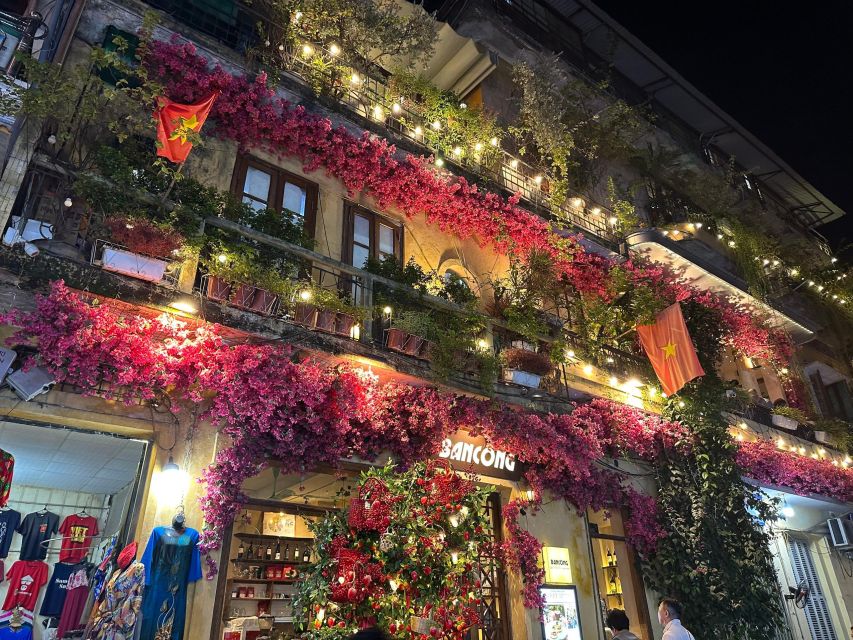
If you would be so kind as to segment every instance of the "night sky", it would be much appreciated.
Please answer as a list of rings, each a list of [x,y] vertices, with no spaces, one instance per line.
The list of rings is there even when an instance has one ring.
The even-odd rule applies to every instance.
[[[632,2],[624,0],[597,0],[597,4],[773,150],[820,191],[848,213],[842,219],[818,229],[836,249],[853,242],[853,62],[853,2],[826,0],[806,4],[749,0],[694,3],[680,1]],[[844,258],[853,261],[853,250],[847,250]]]

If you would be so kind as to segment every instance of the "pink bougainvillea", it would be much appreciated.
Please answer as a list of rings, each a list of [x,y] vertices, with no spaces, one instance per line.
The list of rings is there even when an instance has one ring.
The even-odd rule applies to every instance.
[[[263,469],[269,459],[277,459],[288,472],[306,472],[356,455],[369,460],[388,450],[404,466],[436,455],[443,439],[462,427],[487,439],[494,447],[513,452],[526,467],[526,478],[539,497],[545,492],[572,503],[578,510],[624,508],[628,515],[625,525],[627,537],[641,553],[650,553],[663,535],[654,497],[643,495],[624,483],[624,477],[597,464],[602,458],[632,456],[650,462],[677,449],[688,454],[692,443],[686,427],[611,401],[596,399],[562,415],[532,413],[495,402],[441,392],[433,387],[378,383],[376,376],[348,367],[323,367],[309,360],[297,362],[288,346],[263,344],[226,344],[216,326],[201,322],[190,324],[165,314],[149,320],[116,303],[91,304],[57,281],[47,296],[39,296],[34,312],[13,312],[0,316],[0,322],[21,326],[12,341],[36,344],[40,352],[35,361],[59,379],[83,388],[84,392],[152,398],[168,393],[174,398],[205,403],[206,414],[230,438],[231,446],[221,450],[199,480],[207,486],[201,502],[206,524],[201,546],[208,551],[216,548],[245,501],[242,484]],[[853,501],[853,472],[826,462],[782,452],[767,442],[741,443],[738,461],[749,477],[805,494],[815,493],[845,501]],[[538,551],[538,542],[515,525],[516,512],[508,510],[508,527],[520,544],[518,554],[509,560],[524,573],[526,601],[534,603],[538,573],[531,559]]]
[[[279,157],[300,159],[306,172],[321,170],[340,181],[351,193],[363,193],[372,197],[380,208],[394,208],[408,217],[422,216],[443,231],[464,238],[472,238],[523,259],[536,252],[551,257],[555,274],[583,295],[610,301],[617,293],[612,272],[617,264],[583,248],[577,236],[557,233],[548,222],[518,206],[519,195],[507,198],[480,189],[463,177],[436,170],[430,159],[398,153],[386,140],[367,133],[357,135],[342,126],[335,128],[330,120],[278,98],[263,72],[252,79],[230,74],[217,65],[213,66],[192,44],[174,39],[170,42],[152,41],[145,63],[151,77],[163,83],[170,98],[184,102],[195,102],[217,91],[221,93],[210,114],[210,132],[216,136],[237,142],[242,149],[259,148]],[[718,310],[729,344],[745,354],[784,364],[790,355],[790,343],[752,309],[746,309],[721,295],[695,289],[664,267],[636,259],[617,265],[628,270],[633,286],[653,287],[660,299],[671,302],[691,300]]]

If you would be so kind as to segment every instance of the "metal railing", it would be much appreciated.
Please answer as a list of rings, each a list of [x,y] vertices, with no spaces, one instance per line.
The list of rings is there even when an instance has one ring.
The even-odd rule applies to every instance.
[[[617,235],[611,212],[602,205],[590,202],[587,197],[575,196],[559,202],[552,197],[549,188],[557,182],[546,169],[528,163],[500,147],[500,141],[486,140],[476,142],[474,149],[441,149],[439,129],[446,124],[438,122],[438,129],[426,118],[423,107],[411,97],[394,95],[388,79],[375,70],[368,71],[331,62],[341,60],[341,52],[328,50],[319,43],[304,41],[292,46],[288,43],[261,43],[256,34],[246,36],[247,25],[268,17],[240,2],[233,2],[233,11],[223,13],[220,9],[191,12],[191,21],[180,3],[169,0],[147,0],[151,5],[169,12],[175,19],[216,38],[222,43],[244,55],[253,48],[276,58],[275,63],[294,79],[317,90],[350,112],[381,125],[435,155],[437,166],[454,166],[471,172],[495,187],[520,196],[529,207],[554,219],[609,242],[616,242]],[[206,6],[206,2],[196,0],[185,4]],[[327,64],[314,64],[321,59]]]

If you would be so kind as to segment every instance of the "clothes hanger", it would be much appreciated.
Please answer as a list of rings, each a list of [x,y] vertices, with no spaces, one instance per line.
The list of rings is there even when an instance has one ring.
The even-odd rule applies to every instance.
[[[47,513],[48,512],[48,508],[47,505],[44,505],[44,506],[41,510],[37,512],[39,515],[43,515]]]

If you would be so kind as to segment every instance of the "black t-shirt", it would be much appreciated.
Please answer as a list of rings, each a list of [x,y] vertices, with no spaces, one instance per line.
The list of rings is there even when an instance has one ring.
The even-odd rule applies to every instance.
[[[63,606],[67,593],[67,584],[70,576],[77,566],[74,564],[56,563],[44,597],[40,611],[40,615],[45,616],[55,617],[61,614]]]
[[[34,512],[27,515],[16,530],[23,536],[20,560],[45,560],[47,553],[47,545],[41,546],[42,542],[54,536],[58,532],[59,519],[58,515],[48,511],[43,513]]]
[[[21,514],[14,510],[10,509],[8,510],[0,511],[0,558],[6,558],[9,551],[13,535],[20,522]]]

